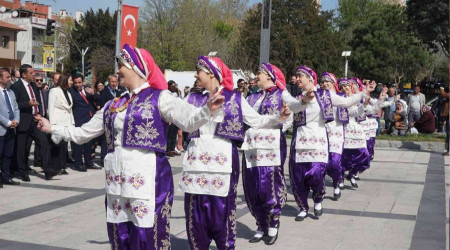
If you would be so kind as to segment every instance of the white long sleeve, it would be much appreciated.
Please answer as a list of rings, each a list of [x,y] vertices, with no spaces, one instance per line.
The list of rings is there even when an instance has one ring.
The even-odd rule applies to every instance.
[[[190,133],[195,131],[208,122],[211,117],[212,119],[209,109],[206,105],[200,108],[198,108],[188,103],[184,100],[178,97],[173,96],[169,91],[166,90],[161,92],[158,105],[160,112],[162,116],[165,121],[173,123],[182,130]],[[218,109],[215,113],[221,112]]]
[[[105,107],[100,110],[96,112],[96,114],[92,117],[90,121],[84,124],[80,127],[70,126],[66,126],[52,125],[51,129],[51,133],[54,135],[60,136],[66,141],[72,141],[78,144],[83,144],[103,134],[104,132],[103,111]]]
[[[331,91],[330,90],[330,95],[332,103],[333,106],[343,108],[348,108],[360,102],[363,97],[365,92],[361,92],[353,95],[354,96],[348,97],[344,97],[340,96],[335,93]]]
[[[289,106],[290,110],[294,113],[298,113],[298,112],[302,111],[302,105],[304,110],[305,106],[304,103],[303,105],[300,99],[292,97],[292,95],[286,90],[282,92],[282,99],[284,103],[289,104]]]

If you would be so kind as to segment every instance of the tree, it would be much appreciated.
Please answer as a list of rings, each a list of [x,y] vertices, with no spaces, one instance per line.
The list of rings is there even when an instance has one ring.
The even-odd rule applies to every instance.
[[[367,14],[367,18],[355,27],[353,39],[350,44],[353,49],[353,53],[350,59],[350,66],[355,71],[358,76],[367,77],[374,79],[378,81],[399,83],[408,80],[413,80],[418,83],[423,75],[424,67],[427,67],[430,58],[429,53],[420,42],[408,29],[407,17],[402,7],[398,6],[390,6],[384,5]]]
[[[96,56],[100,56],[104,60],[99,60],[99,58],[92,59],[93,52],[98,50],[103,51],[114,51],[115,47],[116,25],[117,14],[111,15],[108,9],[104,12],[101,8],[95,13],[91,8],[82,18],[80,22],[75,22],[75,25],[70,35],[72,42],[70,45],[70,54],[65,66],[67,72],[74,73],[81,70],[81,50],[89,47],[89,50],[85,57],[85,61],[90,62],[93,68],[102,69],[97,71],[102,80],[107,80],[103,77],[113,73],[112,68],[114,64],[114,54],[108,53],[102,54],[97,52]],[[110,63],[111,67],[106,67],[103,65],[97,65],[100,61],[104,62],[105,61]]]
[[[343,44],[339,39],[337,32],[333,29],[329,13],[324,13],[320,14],[318,7],[313,1],[305,0],[272,0],[272,14],[270,62],[278,66],[288,75],[299,65],[304,64],[315,69],[318,74],[324,71],[330,71],[338,74],[342,73],[342,59],[340,56]],[[237,51],[242,59],[242,63],[251,69],[256,70],[259,63],[259,59],[261,14],[262,4],[258,5],[249,10],[241,27],[240,35],[241,35],[239,47]]]
[[[407,3],[407,12],[410,22],[412,30],[414,30],[416,35],[427,45],[434,51],[442,50],[448,58],[449,52],[449,2],[446,0],[409,0]]]
[[[161,69],[184,70],[194,70],[198,56],[207,54],[213,51],[217,51],[219,56],[231,67],[234,60],[232,51],[237,40],[238,26],[246,5],[247,1],[225,0],[218,1],[202,0],[145,0],[143,9],[142,7],[140,26],[138,38],[138,45],[149,50],[152,54]]]

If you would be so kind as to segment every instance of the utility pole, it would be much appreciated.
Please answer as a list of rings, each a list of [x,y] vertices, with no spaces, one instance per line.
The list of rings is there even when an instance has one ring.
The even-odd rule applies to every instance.
[[[121,41],[120,43],[121,37],[121,24],[122,16],[122,0],[118,0],[117,16],[116,29],[116,41],[115,52],[115,56],[118,56],[120,52],[121,48],[120,47]],[[116,59],[115,62],[115,69],[114,73],[117,72],[118,68],[118,65]]]
[[[54,66],[54,72],[58,71],[57,70],[57,38],[57,23],[58,25],[57,18],[58,14],[57,13],[57,2],[56,0],[52,0],[55,2],[55,24],[54,41],[54,57],[55,61]]]
[[[89,48],[88,46],[86,49],[82,49],[81,53],[82,57],[82,74],[84,78],[85,76],[85,72],[83,71],[85,71],[84,67],[85,69],[84,59],[85,55],[87,52]]]
[[[269,62],[270,56],[270,37],[271,17],[271,13],[272,1],[270,0],[263,0],[263,5],[261,18],[261,22],[260,51],[260,64],[264,62]]]

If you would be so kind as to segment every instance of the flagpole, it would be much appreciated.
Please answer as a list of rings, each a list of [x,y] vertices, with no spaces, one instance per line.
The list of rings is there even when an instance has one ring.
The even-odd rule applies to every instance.
[[[122,22],[121,24],[122,16],[122,0],[118,0],[117,16],[116,29],[116,41],[115,52],[115,56],[118,56],[120,52],[121,36],[121,28]],[[114,73],[116,73],[118,69],[118,65],[116,60],[114,60],[115,62],[115,68]]]

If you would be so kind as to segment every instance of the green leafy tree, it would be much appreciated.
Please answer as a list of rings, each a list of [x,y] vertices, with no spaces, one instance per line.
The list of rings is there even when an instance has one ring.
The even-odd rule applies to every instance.
[[[331,17],[330,13],[324,13],[320,14],[319,10],[314,1],[304,0],[286,1],[288,0],[272,0],[271,25],[271,39],[270,62],[278,66],[289,76],[298,65],[304,64],[315,69],[318,74],[324,71],[329,71],[338,74],[342,74],[343,60],[340,55],[343,45],[339,38],[338,34],[333,28]],[[260,36],[261,14],[262,5],[258,4],[249,11],[241,27],[240,35],[241,35],[239,47],[237,51],[242,58],[242,64],[253,70],[257,69],[259,62]]]
[[[141,13],[140,27],[138,35],[138,45],[147,49],[151,52],[161,69],[184,70],[194,70],[198,56],[207,54],[213,51],[218,52],[217,56],[220,56],[229,66],[233,66],[235,60],[234,45],[238,39],[238,29],[247,1],[225,0],[218,1],[202,0],[145,0]]]
[[[417,38],[409,31],[408,26],[407,17],[402,7],[394,5],[385,5],[367,14],[367,16],[353,31],[354,36],[350,44],[353,49],[352,55],[350,58],[350,65],[357,76],[368,78],[376,79],[377,81],[398,83],[406,81],[420,81],[423,76],[420,72],[423,72],[429,63],[430,56],[428,52]]]
[[[70,35],[71,40],[69,57],[65,66],[67,72],[74,73],[77,71],[81,72],[81,50],[89,47],[89,50],[85,57],[85,62],[89,62],[93,68],[97,68],[98,79],[102,80],[106,80],[107,76],[113,73],[114,59],[114,53],[99,53],[99,51],[114,51],[116,39],[116,24],[117,16],[115,12],[112,16],[108,9],[104,11],[100,8],[96,13],[91,9],[85,13],[80,22],[76,22]],[[95,59],[91,58],[93,54],[97,57]],[[106,68],[105,63],[109,65]]]
[[[409,0],[407,3],[407,13],[410,21],[411,27],[415,32],[418,37],[434,51],[442,50],[448,58],[449,52],[449,0]]]

